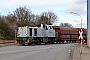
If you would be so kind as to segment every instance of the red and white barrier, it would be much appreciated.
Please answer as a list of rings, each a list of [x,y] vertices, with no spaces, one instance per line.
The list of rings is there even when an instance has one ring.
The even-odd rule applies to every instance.
[[[80,39],[84,44],[84,39],[82,35],[84,31],[84,28],[80,29],[79,27],[78,30],[78,31],[80,35],[78,39],[78,42],[80,42]]]

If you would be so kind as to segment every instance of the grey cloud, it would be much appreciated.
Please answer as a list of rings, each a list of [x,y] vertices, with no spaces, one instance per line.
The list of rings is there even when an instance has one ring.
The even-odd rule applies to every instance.
[[[78,4],[86,4],[87,0],[75,0],[75,3]]]
[[[66,12],[66,13],[71,14],[71,12],[73,12],[77,13],[81,15],[86,15],[87,10],[86,6],[87,2],[87,0],[75,0],[75,2],[74,2],[70,5],[67,7]]]

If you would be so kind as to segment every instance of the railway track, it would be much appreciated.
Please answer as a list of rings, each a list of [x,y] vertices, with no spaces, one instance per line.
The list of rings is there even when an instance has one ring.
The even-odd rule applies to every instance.
[[[16,44],[14,40],[0,40],[0,47],[8,46],[11,45],[15,45]]]
[[[15,43],[15,40],[0,40],[0,44],[12,43]]]

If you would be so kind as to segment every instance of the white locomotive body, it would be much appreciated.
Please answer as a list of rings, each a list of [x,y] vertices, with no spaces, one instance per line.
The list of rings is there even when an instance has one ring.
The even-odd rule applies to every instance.
[[[50,43],[54,43],[55,37],[56,37],[55,34],[55,30],[51,28],[51,25],[50,27],[47,25],[45,25],[41,24],[41,27],[32,27],[28,26],[22,27],[18,27],[17,35],[16,40],[16,42],[23,45],[26,44],[30,44],[34,43],[38,44],[45,43],[45,44]]]

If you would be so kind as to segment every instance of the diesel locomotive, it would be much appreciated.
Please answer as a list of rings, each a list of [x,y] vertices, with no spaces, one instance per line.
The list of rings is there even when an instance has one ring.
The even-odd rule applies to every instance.
[[[78,28],[63,27],[50,25],[42,24],[40,26],[36,27],[26,26],[22,27],[18,27],[18,29],[15,35],[17,35],[15,37],[15,41],[16,43],[21,45],[30,44],[30,45],[34,43],[35,44],[39,44],[43,43],[48,44],[49,43],[50,44],[54,44],[55,42],[58,43],[62,43],[66,42],[67,43],[71,43],[76,42],[79,36],[78,29]],[[84,39],[87,40],[87,31],[86,28],[83,34]]]

